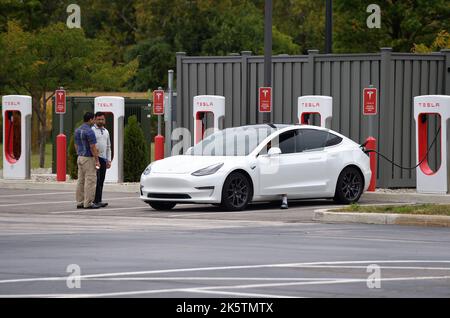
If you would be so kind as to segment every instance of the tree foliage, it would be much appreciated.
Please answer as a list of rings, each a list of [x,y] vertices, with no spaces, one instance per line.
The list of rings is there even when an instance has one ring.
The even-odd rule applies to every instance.
[[[44,167],[46,134],[47,128],[47,101],[53,96],[46,93],[62,86],[72,90],[81,89],[119,90],[124,89],[123,85],[133,76],[137,67],[137,61],[131,61],[127,65],[114,66],[112,61],[107,58],[109,53],[109,44],[104,41],[86,38],[82,29],[68,29],[63,23],[53,24],[43,28],[36,32],[25,31],[15,22],[8,22],[7,31],[0,34],[0,42],[2,62],[0,69],[0,76],[3,85],[8,91],[16,93],[24,93],[32,96],[34,115],[38,117],[40,125],[40,166]]]

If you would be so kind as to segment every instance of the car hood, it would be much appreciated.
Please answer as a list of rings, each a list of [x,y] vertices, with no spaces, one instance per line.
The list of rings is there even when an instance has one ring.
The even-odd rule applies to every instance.
[[[151,173],[178,174],[189,174],[212,165],[223,163],[234,162],[239,157],[213,156],[202,156],[182,155],[178,155],[180,156],[175,156],[156,161],[152,164],[151,169]]]

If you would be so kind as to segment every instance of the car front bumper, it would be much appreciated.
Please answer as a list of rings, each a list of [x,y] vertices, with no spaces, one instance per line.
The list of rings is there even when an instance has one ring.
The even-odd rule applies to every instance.
[[[224,175],[220,173],[216,173],[212,175],[198,177],[190,174],[177,174],[151,173],[146,176],[142,175],[140,183],[140,199],[146,202],[155,201],[185,203],[221,203],[221,194],[223,185]]]

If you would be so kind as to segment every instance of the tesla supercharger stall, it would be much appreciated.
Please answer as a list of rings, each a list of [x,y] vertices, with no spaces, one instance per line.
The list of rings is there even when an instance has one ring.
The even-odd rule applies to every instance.
[[[31,127],[32,105],[32,100],[31,96],[12,95],[2,97],[3,132],[3,179],[30,179],[31,173]]]
[[[95,98],[95,112],[103,112],[106,116],[106,126],[109,132],[111,140],[111,167],[106,171],[105,182],[114,183],[119,183],[123,182],[123,155],[124,131],[125,101],[123,97],[115,97],[104,96]]]
[[[448,125],[450,117],[450,96],[440,95],[426,95],[422,96],[418,96],[414,98],[414,117],[416,124],[416,152],[417,164],[421,163],[416,169],[417,193],[430,193],[445,194],[449,193],[450,187],[450,166],[449,168],[450,158],[448,150],[449,146]],[[437,171],[433,171],[430,167],[428,161],[428,149],[432,146],[428,144],[429,139],[434,139],[434,136],[428,136],[428,115],[437,115],[439,119],[438,126],[442,127],[440,133],[441,139],[441,148],[440,152],[441,164]]]
[[[225,97],[221,96],[211,95],[203,95],[199,96],[195,96],[193,100],[194,133],[194,143],[196,144],[202,140],[205,136],[205,131],[212,129],[212,133],[222,129],[223,129],[225,113]]]
[[[298,119],[301,124],[311,124],[311,115],[318,114],[320,117],[320,127],[331,128],[332,110],[332,97],[328,96],[311,95],[309,96],[302,96],[298,98]]]

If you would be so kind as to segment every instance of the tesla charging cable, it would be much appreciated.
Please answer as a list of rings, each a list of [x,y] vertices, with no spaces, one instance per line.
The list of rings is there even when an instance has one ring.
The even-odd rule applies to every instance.
[[[399,165],[395,163],[384,155],[380,153],[375,150],[366,150],[365,147],[366,143],[365,143],[360,146],[365,153],[368,154],[373,152],[377,154],[384,159],[391,163],[395,166],[401,169],[406,170],[413,170],[415,169],[423,163],[426,159],[427,158],[430,151],[434,145],[441,130],[440,126],[434,138],[434,139],[430,145],[426,153],[423,158],[416,166],[412,167],[404,167]]]

